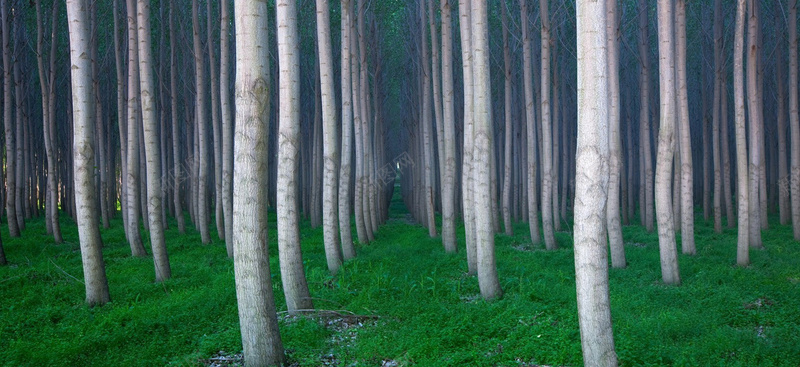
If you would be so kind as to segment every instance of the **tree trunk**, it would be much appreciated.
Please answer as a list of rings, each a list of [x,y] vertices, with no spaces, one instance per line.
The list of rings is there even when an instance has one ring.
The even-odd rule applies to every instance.
[[[606,11],[606,26],[605,30],[607,41],[606,49],[607,55],[607,78],[608,84],[607,88],[608,104],[607,108],[608,120],[609,177],[607,195],[608,199],[606,208],[608,239],[610,248],[612,268],[623,268],[627,266],[620,220],[620,197],[621,155],[620,122],[620,101],[619,68],[619,27],[617,17],[617,5],[615,1],[607,2]]]
[[[297,17],[296,2],[292,0],[278,0],[276,14],[278,45],[278,60],[280,69],[279,82],[279,113],[277,207],[278,241],[281,277],[287,308],[290,314],[294,314],[301,310],[313,309],[312,303],[305,275],[300,244],[297,201],[298,184],[297,179],[299,149],[300,107],[300,83],[299,46],[297,30]]]
[[[323,220],[323,235],[325,252],[329,270],[334,274],[340,266],[342,259],[342,252],[339,239],[339,225],[337,221],[338,195],[338,170],[340,158],[337,143],[337,123],[336,98],[334,90],[334,74],[329,7],[328,0],[316,0],[317,37],[319,57],[320,81],[323,127],[323,154],[324,160],[323,183],[323,206],[322,210]],[[349,12],[343,6],[342,17],[342,29],[349,28]],[[349,34],[342,33],[343,48],[345,37],[349,43]]]
[[[712,150],[714,169],[714,196],[713,200],[714,214],[714,226],[715,232],[722,233],[722,203],[723,189],[721,172],[720,139],[727,139],[727,136],[720,136],[720,124],[727,122],[721,120],[721,100],[727,97],[724,92],[722,81],[723,66],[722,43],[722,0],[716,0],[714,14],[714,63],[715,73],[713,110],[712,125]],[[729,217],[728,219],[729,223],[733,219]]]
[[[459,0],[459,9],[461,41],[462,46],[469,45],[469,47],[462,47],[463,90],[464,98],[463,133],[464,137],[462,159],[462,205],[465,229],[465,237],[468,267],[468,273],[473,275],[478,273],[477,264],[476,225],[474,198],[473,167],[473,147],[474,113],[473,98],[475,94],[474,89],[471,23],[472,11],[471,0]]]
[[[659,85],[660,105],[660,118],[655,189],[658,232],[661,263],[662,279],[666,284],[680,284],[680,278],[678,266],[671,197],[672,169],[675,145],[676,105],[675,61],[675,51],[673,25],[673,3],[669,0],[659,0],[657,8],[658,16]]]
[[[155,94],[157,86],[153,71],[153,58],[151,54],[150,27],[150,2],[146,0],[138,0],[138,12],[137,16],[138,24],[139,55],[142,111],[144,141],[147,177],[147,204],[150,240],[154,261],[156,281],[161,282],[171,277],[171,271],[165,242],[162,215],[162,197],[160,143],[158,134],[159,126],[155,108]]]
[[[788,21],[789,53],[789,104],[791,153],[790,183],[791,203],[792,223],[794,238],[796,241],[800,240],[800,113],[798,103],[798,39],[796,22]],[[796,1],[791,1],[789,8],[789,20],[797,19],[797,9],[800,4]]]
[[[608,256],[606,241],[605,220],[608,190],[609,168],[608,84],[605,79],[614,70],[609,70],[607,58],[601,57],[608,52],[607,19],[606,4],[594,1],[579,1],[577,5],[578,115],[578,136],[576,160],[576,174],[575,203],[574,251],[578,312],[584,364],[588,366],[616,366],[617,362],[612,331],[608,274]]]
[[[423,2],[420,7],[421,24],[423,27],[423,32],[421,32],[421,59],[423,83],[422,100],[422,126],[424,178],[424,193],[426,209],[426,225],[430,237],[436,237],[437,231],[435,220],[435,206],[433,202],[433,190],[435,179],[434,154],[434,150],[432,140],[432,131],[433,118],[431,91],[431,74],[428,53],[429,50],[427,40],[428,37],[425,6]]]
[[[778,201],[780,224],[785,225],[789,223],[790,219],[789,176],[787,164],[786,119],[786,100],[785,73],[784,64],[785,60],[782,52],[777,55],[777,60],[775,64],[775,77],[777,85],[777,118],[778,162]],[[785,31],[781,24],[782,17],[781,2],[776,1],[775,6],[776,10],[775,15],[776,40],[778,47],[782,48],[786,46],[785,41]]]
[[[681,223],[682,253],[687,254],[695,254],[693,193],[693,167],[690,131],[686,66],[686,18],[685,11],[686,5],[685,0],[678,0],[676,4],[676,29],[677,37],[675,46],[676,64],[678,116],[681,157],[680,163],[681,203]]]
[[[139,226],[140,216],[140,157],[139,130],[140,96],[139,89],[140,85],[138,43],[136,10],[137,6],[136,0],[127,0],[128,32],[128,70],[127,137],[127,156],[128,210],[129,240],[133,256],[139,257],[147,256],[142,242]]]
[[[643,178],[643,187],[640,187],[644,194],[644,203],[640,202],[640,209],[643,213],[644,225],[647,232],[653,232],[653,206],[654,194],[652,158],[650,139],[651,126],[650,121],[650,109],[649,105],[650,99],[649,43],[648,26],[648,8],[646,0],[639,0],[639,26],[640,30],[639,49],[639,57],[641,62],[640,75],[640,132],[641,160],[643,164],[640,172]]]
[[[542,141],[542,188],[541,192],[542,200],[542,222],[545,245],[548,250],[554,250],[558,247],[555,241],[553,227],[552,193],[553,173],[553,149],[551,125],[550,94],[550,23],[548,6],[549,0],[540,0],[541,34],[541,113]]]
[[[85,0],[68,0],[66,4],[68,17],[72,90],[72,105],[74,142],[73,146],[76,196],[77,219],[87,304],[91,306],[102,305],[110,301],[108,285],[102,253],[102,243],[99,230],[97,204],[95,200],[94,169],[94,150],[92,146],[94,141],[93,112],[95,108],[92,92],[91,61],[86,55],[90,54],[91,35],[89,29],[88,7]]]
[[[195,78],[196,93],[195,104],[195,120],[197,124],[198,154],[199,164],[197,176],[198,183],[197,192],[197,212],[196,225],[201,235],[201,240],[203,244],[208,244],[211,242],[209,230],[208,187],[208,162],[207,158],[208,154],[207,139],[207,126],[205,105],[206,101],[205,75],[203,58],[204,48],[201,43],[200,36],[200,25],[198,15],[198,0],[193,0],[192,7]]]
[[[442,84],[443,106],[444,150],[445,173],[442,188],[442,239],[445,250],[449,253],[454,253],[457,249],[455,229],[455,183],[456,165],[455,116],[453,96],[454,92],[453,79],[453,42],[451,18],[452,14],[451,0],[441,0],[440,10],[442,26],[441,30],[442,44]]]
[[[233,153],[233,112],[230,105],[230,58],[231,52],[230,45],[230,18],[228,8],[228,0],[220,1],[220,16],[221,20],[220,37],[220,102],[222,137],[222,199],[226,248],[229,257],[233,257],[232,215],[233,215],[232,201]]]
[[[220,102],[219,73],[216,61],[216,48],[214,44],[213,30],[212,1],[207,1],[207,43],[209,59],[210,88],[211,104],[211,123],[212,127],[214,175],[215,221],[218,237],[221,241],[225,239],[223,206],[222,203],[222,150],[221,133],[219,111]]]
[[[531,37],[528,31],[528,15],[527,0],[520,0],[521,14],[521,27],[523,47],[523,74],[525,94],[525,114],[527,142],[527,202],[529,229],[532,244],[539,244],[541,240],[539,231],[538,216],[537,184],[536,164],[537,158],[536,131],[534,127],[536,125],[532,69],[532,54]]]
[[[234,9],[236,29],[236,116],[235,157],[233,218],[234,266],[239,316],[245,363],[249,366],[269,366],[282,364],[285,358],[279,331],[271,281],[268,250],[267,195],[267,159],[269,116],[269,61],[268,48],[262,46],[268,44],[268,4],[264,2],[235,2]]]
[[[341,82],[342,108],[341,159],[338,194],[338,215],[343,259],[347,260],[355,257],[355,250],[352,239],[350,189],[352,182],[352,169],[351,160],[353,153],[353,114],[354,106],[352,96],[351,66],[354,60],[351,48],[353,33],[353,9],[352,0],[341,0],[341,5],[343,16],[341,27]],[[327,254],[329,271],[335,275],[342,261],[334,259],[332,254]]]
[[[181,184],[186,179],[182,171],[183,161],[181,157],[180,144],[180,122],[178,114],[177,67],[175,51],[175,43],[176,38],[173,14],[175,8],[174,3],[170,3],[169,23],[170,31],[170,86],[171,116],[172,122],[171,126],[172,136],[173,164],[173,170],[172,174],[174,190],[173,199],[173,204],[179,232],[181,234],[185,234],[185,222],[181,199]],[[232,241],[228,252],[229,257],[232,257]]]
[[[762,158],[763,123],[759,105],[761,101],[758,97],[757,55],[758,45],[757,37],[758,19],[755,13],[755,1],[749,0],[748,25],[747,65],[746,76],[748,100],[747,111],[749,131],[749,176],[750,182],[748,187],[750,191],[749,212],[750,238],[749,242],[751,247],[762,248],[761,233],[761,218],[760,185],[766,184],[761,182]]]
[[[130,235],[129,231],[130,227],[128,220],[127,189],[127,112],[125,63],[124,58],[123,42],[120,42],[120,37],[119,33],[123,31],[119,19],[119,0],[114,0],[113,4],[115,61],[117,81],[116,85],[117,89],[117,122],[119,134],[120,156],[120,188],[119,199],[126,239],[130,242]]]
[[[504,112],[505,122],[504,131],[505,135],[504,144],[504,173],[502,194],[503,212],[503,219],[505,234],[509,236],[513,235],[513,226],[511,220],[511,183],[512,161],[512,102],[511,62],[510,49],[508,35],[508,17],[505,3],[501,3],[501,9],[503,29],[504,81]]]
[[[747,141],[745,127],[745,108],[743,64],[744,42],[744,26],[746,10],[746,0],[738,0],[735,25],[734,50],[733,61],[734,95],[735,123],[738,191],[738,221],[737,264],[743,267],[749,265],[749,232],[750,228],[748,211],[750,197],[748,187]]]
[[[20,229],[17,222],[16,207],[16,171],[14,124],[12,112],[14,108],[14,97],[12,93],[12,86],[14,82],[13,75],[11,40],[10,21],[8,13],[10,4],[4,1],[0,6],[0,10],[2,14],[2,26],[4,85],[4,115],[6,162],[6,217],[9,229],[9,233],[11,237],[20,237]],[[17,91],[19,93],[19,87]]]
[[[491,83],[489,69],[487,3],[481,0],[472,0],[471,9],[471,20],[474,87],[474,110],[475,134],[473,162],[475,219],[477,250],[477,263],[479,287],[483,298],[489,300],[499,297],[502,293],[499,282],[495,260],[494,237],[491,208],[494,196],[490,191],[491,179],[493,140],[491,123],[492,119],[491,98]]]

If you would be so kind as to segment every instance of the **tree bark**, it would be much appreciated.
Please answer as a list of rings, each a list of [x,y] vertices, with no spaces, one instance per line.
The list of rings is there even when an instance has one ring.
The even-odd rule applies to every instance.
[[[464,98],[463,127],[462,180],[462,206],[465,229],[465,235],[468,269],[468,273],[473,275],[478,273],[476,235],[476,224],[474,198],[473,165],[473,147],[474,113],[473,98],[475,94],[474,89],[472,39],[472,17],[471,0],[459,0],[460,29],[462,49],[463,88]],[[462,45],[469,45],[467,48]]]
[[[727,136],[720,136],[720,123],[727,123],[721,120],[721,99],[725,97],[722,81],[723,66],[722,43],[722,0],[716,0],[714,14],[714,63],[715,73],[713,110],[712,125],[712,150],[714,169],[714,196],[713,200],[714,216],[714,226],[715,232],[722,233],[722,192],[723,188],[721,170],[722,172],[720,150],[721,150],[720,139],[727,139]],[[731,221],[732,217],[727,220]]]
[[[749,265],[750,216],[748,214],[750,196],[748,186],[747,141],[745,127],[745,109],[743,64],[744,42],[744,26],[746,10],[746,0],[737,0],[735,28],[733,66],[735,123],[738,191],[738,221],[737,264],[743,267]]]
[[[627,266],[620,220],[620,179],[622,170],[621,161],[620,114],[619,56],[619,27],[617,17],[617,1],[611,1],[606,4],[606,33],[607,43],[606,48],[607,56],[607,88],[608,104],[607,108],[608,120],[609,177],[607,195],[608,199],[606,208],[608,239],[610,248],[612,268],[623,268]]]
[[[696,254],[694,235],[693,180],[693,167],[690,131],[686,66],[686,5],[685,0],[678,0],[675,6],[676,26],[677,37],[676,42],[676,62],[678,117],[681,158],[680,162],[681,204],[681,223],[682,253],[687,254]]]
[[[234,5],[236,32],[236,116],[235,157],[233,218],[234,266],[238,307],[245,363],[249,366],[269,366],[282,364],[285,358],[278,326],[271,281],[268,251],[267,194],[267,158],[269,115],[269,61],[268,48],[262,46],[268,44],[268,4],[264,2],[237,1]]]
[[[749,124],[749,176],[750,182],[748,187],[750,191],[749,212],[750,238],[749,242],[751,247],[762,248],[761,233],[761,209],[760,194],[761,176],[762,165],[763,123],[759,105],[761,101],[758,97],[757,59],[758,43],[757,39],[758,19],[755,13],[755,4],[754,0],[749,0],[748,25],[747,65],[746,76],[748,100],[747,113]]]
[[[609,177],[609,141],[608,110],[609,104],[607,76],[614,71],[609,70],[608,59],[603,57],[608,51],[606,3],[594,1],[579,1],[577,5],[578,119],[576,166],[574,249],[578,313],[584,364],[588,366],[617,366],[611,321],[605,220]]]
[[[434,150],[432,140],[432,131],[433,118],[432,114],[431,81],[431,73],[428,54],[427,31],[426,13],[424,3],[420,7],[421,24],[423,25],[423,32],[421,32],[421,44],[422,84],[423,88],[422,95],[422,125],[424,180],[424,193],[426,208],[426,225],[430,237],[436,237],[437,231],[435,220],[435,206],[433,202],[433,190],[435,178],[434,156]]]
[[[540,96],[541,108],[542,146],[542,188],[541,192],[542,200],[542,223],[545,245],[548,250],[554,250],[558,247],[555,241],[553,226],[552,193],[553,172],[553,151],[550,102],[550,23],[548,5],[550,0],[540,0],[541,34],[541,92]]]
[[[233,172],[233,112],[230,105],[230,34],[230,18],[227,0],[222,0],[220,4],[220,16],[221,20],[220,35],[220,102],[222,137],[222,199],[224,222],[224,228],[226,247],[229,257],[233,257],[232,221],[233,209],[232,193],[233,184],[232,180]]]
[[[139,226],[140,216],[140,156],[139,131],[140,123],[139,119],[140,109],[140,81],[139,60],[136,10],[137,6],[136,0],[127,0],[128,34],[128,68],[127,139],[127,156],[128,210],[129,240],[133,256],[139,257],[147,256],[142,242]]]
[[[110,301],[108,285],[102,253],[102,244],[99,229],[97,204],[95,200],[94,169],[94,119],[98,116],[92,116],[95,108],[92,91],[91,59],[85,56],[90,53],[91,35],[89,29],[88,7],[85,0],[67,0],[66,5],[69,25],[70,65],[72,84],[72,104],[74,144],[73,146],[76,196],[77,219],[87,304],[91,306],[102,305]]]
[[[640,209],[643,213],[644,225],[647,232],[653,232],[653,208],[654,192],[652,158],[650,139],[651,126],[650,121],[650,83],[649,58],[650,54],[649,50],[648,19],[648,8],[646,0],[639,0],[639,27],[640,31],[639,48],[639,57],[641,62],[640,75],[640,140],[642,168],[639,174],[642,174],[644,186],[639,188],[644,192],[644,202],[640,204]]]
[[[800,240],[800,114],[798,100],[798,39],[796,22],[788,21],[789,53],[789,95],[790,139],[792,143],[791,152],[790,184],[791,202],[792,224],[794,237],[795,241]],[[800,3],[796,1],[790,1],[788,19],[797,19],[797,9]]]
[[[786,100],[785,73],[784,64],[785,60],[782,51],[777,56],[777,60],[775,64],[775,76],[777,87],[777,118],[778,162],[778,201],[780,224],[785,225],[789,223],[791,214],[790,207],[789,175],[787,163],[786,118],[787,113],[786,106]],[[781,48],[786,46],[785,41],[785,31],[781,24],[782,15],[781,2],[775,1],[775,10],[776,44]]]
[[[352,213],[350,189],[352,182],[352,170],[351,160],[353,153],[353,110],[351,65],[353,61],[351,46],[353,34],[353,17],[352,0],[341,0],[341,5],[343,16],[341,27],[341,83],[342,109],[341,158],[338,193],[339,199],[338,206],[338,213],[343,260],[353,259],[356,255],[352,237],[351,217]],[[329,271],[335,275],[342,261],[334,261],[333,254],[327,254]]]
[[[525,114],[527,141],[527,202],[529,229],[532,244],[539,244],[541,240],[541,236],[539,231],[538,216],[537,184],[538,180],[536,172],[537,152],[537,143],[535,124],[536,126],[532,68],[532,54],[531,37],[528,31],[528,15],[527,0],[520,0],[521,14],[521,27],[523,47],[523,74],[525,94]]]
[[[334,67],[333,63],[329,5],[327,0],[316,0],[317,37],[319,57],[320,81],[323,127],[323,156],[324,160],[323,183],[323,235],[325,252],[329,270],[334,273],[341,266],[342,252],[339,239],[339,225],[337,221],[338,195],[338,184],[339,150],[337,144],[337,123],[336,98],[334,90]],[[344,22],[350,21],[348,12],[343,7],[342,16],[342,30],[345,26]],[[344,43],[345,34],[341,36]],[[347,25],[349,31],[349,22]]]
[[[453,49],[452,44],[453,40],[451,19],[452,13],[451,0],[441,0],[440,12],[441,10],[442,64],[443,123],[444,133],[444,169],[445,173],[442,188],[442,239],[446,252],[453,253],[457,251],[455,228],[455,218],[456,214],[455,205],[456,143],[455,122],[453,74]]]
[[[659,85],[660,105],[660,118],[655,189],[658,232],[661,263],[662,279],[666,284],[680,284],[680,278],[678,266],[671,197],[672,169],[675,145],[676,105],[675,61],[675,51],[673,25],[673,3],[669,0],[659,0],[657,8],[658,16]]]
[[[487,4],[482,0],[472,0],[471,9],[471,25],[473,48],[474,102],[475,140],[474,145],[473,162],[475,219],[477,250],[477,263],[479,287],[483,298],[489,300],[499,297],[502,293],[500,286],[495,262],[494,233],[491,209],[494,196],[490,191],[491,179],[493,139],[491,123],[492,119],[491,98],[491,83],[489,69],[489,56]]]
[[[225,231],[222,198],[222,142],[220,122],[220,114],[219,110],[220,104],[219,71],[216,60],[216,48],[214,44],[213,30],[212,1],[207,1],[207,44],[209,59],[210,88],[211,106],[211,119],[213,146],[212,150],[214,167],[214,177],[215,219],[218,237],[221,241],[225,239]]]
[[[142,113],[143,118],[147,180],[147,204],[151,249],[153,253],[156,281],[161,282],[171,277],[171,272],[164,235],[164,228],[162,218],[162,197],[160,143],[158,130],[159,126],[155,108],[155,94],[157,86],[153,71],[153,58],[151,53],[150,26],[150,2],[146,0],[139,0],[137,17],[138,25],[139,54]]]
[[[195,120],[197,124],[198,154],[199,164],[197,176],[198,183],[197,192],[197,212],[196,225],[201,235],[201,240],[203,244],[208,244],[211,242],[209,230],[208,188],[207,185],[208,178],[207,141],[207,126],[205,105],[206,101],[205,75],[203,58],[204,48],[201,43],[200,36],[200,25],[198,15],[198,0],[193,0],[192,5],[194,57],[196,94],[195,103]]]
[[[508,35],[508,16],[505,2],[500,4],[501,9],[503,29],[504,81],[504,115],[505,119],[504,134],[504,170],[502,196],[503,208],[503,221],[505,234],[509,236],[513,235],[513,226],[511,220],[511,183],[512,161],[512,101],[511,62],[510,49]]]
[[[3,117],[5,130],[6,170],[6,216],[10,237],[20,237],[20,229],[17,221],[16,208],[16,152],[13,115],[14,105],[14,97],[12,93],[12,88],[14,81],[13,74],[11,40],[10,22],[9,15],[9,2],[4,1],[0,6],[2,18],[3,64],[4,75],[3,79],[4,93],[4,113]]]
[[[183,161],[181,157],[180,142],[180,122],[178,114],[177,67],[175,48],[176,39],[174,19],[173,14],[175,7],[174,3],[169,3],[171,4],[169,16],[170,48],[170,87],[171,115],[172,121],[171,125],[172,137],[173,163],[173,170],[172,174],[174,190],[173,199],[173,204],[179,232],[181,234],[185,234],[185,222],[181,198],[181,184],[186,179],[182,171]],[[232,258],[232,241],[227,255]]]
[[[277,207],[278,241],[281,277],[287,308],[290,314],[295,314],[300,310],[313,309],[313,306],[305,275],[300,244],[297,201],[298,184],[297,179],[299,149],[300,105],[299,55],[300,51],[297,30],[297,17],[296,2],[292,0],[278,0],[276,14],[278,45],[278,60],[280,69],[279,80],[279,113]]]

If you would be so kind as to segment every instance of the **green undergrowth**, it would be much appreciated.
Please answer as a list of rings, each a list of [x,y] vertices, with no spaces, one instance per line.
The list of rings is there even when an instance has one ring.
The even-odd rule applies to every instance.
[[[572,241],[569,224],[556,234],[560,249],[550,252],[531,244],[526,223],[514,225],[515,236],[496,235],[497,266],[504,297],[491,303],[480,299],[477,278],[466,274],[466,255],[461,247],[458,254],[445,254],[439,238],[430,239],[425,229],[408,221],[399,199],[394,200],[389,221],[380,228],[373,243],[357,247],[359,257],[346,263],[337,276],[328,275],[320,230],[300,225],[307,276],[318,314],[290,318],[282,311],[279,316],[283,341],[290,363],[301,366],[339,365],[344,366],[416,365],[421,366],[485,366],[582,365],[576,308]],[[21,238],[9,238],[6,225],[1,230],[10,266],[0,267],[0,364],[34,366],[114,366],[197,365],[223,350],[228,354],[241,352],[232,262],[212,229],[213,244],[204,246],[195,230],[179,236],[174,221],[166,233],[173,278],[163,283],[155,283],[151,258],[132,258],[119,219],[103,232],[104,252],[112,302],[104,307],[88,308],[83,303],[84,293],[76,226],[63,216],[64,245],[55,245],[45,233],[44,220],[32,219]],[[796,366],[800,358],[800,246],[792,238],[791,227],[775,224],[763,234],[765,250],[751,250],[752,265],[746,268],[735,267],[736,241],[735,229],[718,234],[699,215],[696,227],[697,256],[679,255],[682,286],[665,286],[660,281],[657,235],[634,225],[623,227],[629,267],[610,270],[611,302],[616,348],[621,365]],[[271,212],[270,245],[273,287],[279,312],[285,309],[277,261],[275,217]]]

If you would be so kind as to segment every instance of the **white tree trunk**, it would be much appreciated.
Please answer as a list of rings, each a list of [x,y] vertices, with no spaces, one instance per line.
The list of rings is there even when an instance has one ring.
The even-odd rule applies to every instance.
[[[128,32],[128,76],[127,131],[127,181],[128,224],[129,240],[133,256],[139,257],[147,256],[142,242],[139,226],[140,222],[140,156],[139,131],[140,95],[139,60],[136,9],[137,5],[136,0],[127,0]]]
[[[748,187],[747,137],[745,127],[746,123],[745,116],[744,77],[744,62],[743,58],[744,50],[744,28],[746,9],[745,0],[737,0],[735,28],[733,64],[734,93],[736,151],[738,191],[738,221],[737,264],[744,267],[749,265],[750,216],[748,214],[750,197]]]
[[[236,31],[236,119],[234,187],[233,219],[234,265],[239,316],[245,363],[249,366],[262,366],[281,365],[284,360],[284,352],[279,332],[271,281],[268,248],[267,203],[268,199],[267,176],[267,156],[269,117],[269,62],[268,47],[261,47],[268,44],[268,4],[264,2],[236,1],[234,7]]]
[[[463,128],[464,137],[462,159],[462,203],[465,231],[465,237],[468,267],[468,274],[477,274],[477,254],[475,214],[473,172],[473,151],[474,109],[473,102],[474,90],[472,41],[471,28],[471,0],[459,0],[459,7],[461,45],[470,45],[470,47],[462,47],[462,60],[464,99]]]
[[[92,93],[91,60],[87,56],[90,52],[91,36],[89,30],[88,7],[85,0],[70,0],[66,2],[69,28],[70,60],[72,86],[73,148],[76,209],[76,219],[78,226],[86,296],[86,302],[91,306],[102,305],[110,301],[109,292],[102,253],[102,242],[99,229],[97,204],[95,200],[94,169],[94,111],[95,107]]]
[[[296,2],[292,0],[278,0],[276,14],[278,46],[279,78],[279,110],[277,199],[278,241],[281,277],[288,311],[293,314],[300,310],[313,308],[304,270],[300,243],[297,201],[298,184],[297,179],[299,149],[300,107],[300,69],[299,60],[300,52],[297,31],[297,19]]]
[[[451,0],[441,0],[440,10],[442,26],[441,30],[442,44],[442,77],[444,148],[444,181],[442,185],[442,240],[446,251],[450,253],[456,252],[455,215],[455,183],[456,165],[455,116],[453,96],[454,92],[453,81],[453,49],[452,44],[453,40],[451,19],[452,13]]]
[[[142,113],[144,132],[147,179],[147,205],[151,247],[153,254],[155,269],[156,281],[161,282],[171,277],[171,272],[164,235],[164,228],[162,218],[162,197],[160,145],[158,121],[155,108],[155,94],[157,87],[152,68],[153,58],[151,54],[150,29],[150,2],[146,0],[139,0],[137,18],[138,22],[139,56],[140,72]]]
[[[197,124],[197,136],[198,142],[197,147],[198,153],[195,160],[199,162],[197,174],[197,194],[196,198],[197,202],[196,225],[201,235],[201,240],[203,244],[209,244],[211,240],[209,230],[208,188],[207,185],[208,178],[207,141],[206,100],[205,75],[203,55],[205,50],[201,43],[200,36],[200,26],[198,16],[198,0],[193,0],[192,5],[193,33],[195,77],[196,94],[195,99],[195,120]]]
[[[608,237],[610,248],[612,268],[626,268],[626,261],[620,219],[620,191],[619,191],[621,172],[620,105],[619,64],[619,30],[616,1],[611,1],[606,4],[606,26],[608,74],[607,78],[608,84],[608,116],[609,172],[607,213]]]
[[[671,0],[659,0],[657,9],[658,15],[659,86],[660,105],[660,123],[658,137],[655,192],[659,245],[661,262],[662,280],[667,284],[680,284],[680,278],[678,266],[672,207],[672,170],[675,146],[676,103],[675,82],[675,54],[673,25],[673,5]]]
[[[687,254],[695,254],[694,227],[693,186],[693,168],[690,125],[689,119],[686,62],[686,5],[685,0],[678,0],[676,4],[676,60],[678,116],[680,126],[679,133],[681,158],[680,162],[681,204],[681,221],[682,253]]]
[[[798,101],[798,38],[796,22],[789,21],[788,27],[789,47],[789,105],[791,153],[790,184],[792,226],[795,240],[800,240],[800,113]],[[788,19],[797,19],[797,9],[800,4],[796,1],[791,1],[789,8],[789,15]]]
[[[473,163],[475,219],[477,250],[477,263],[479,286],[483,298],[488,300],[496,298],[502,294],[497,273],[495,257],[494,240],[494,233],[491,209],[494,196],[490,190],[491,178],[493,144],[491,95],[491,84],[490,75],[487,4],[482,0],[472,0],[471,9],[472,14],[471,23],[473,54],[475,139],[474,144]]]
[[[332,50],[332,43],[330,33],[330,17],[328,0],[316,0],[317,37],[319,57],[321,98],[322,105],[323,133],[323,203],[322,211],[324,247],[329,269],[333,272],[340,266],[342,255],[339,238],[339,225],[337,221],[338,195],[338,169],[340,158],[337,143],[337,123],[336,98],[334,90],[334,74]],[[342,22],[349,22],[348,11],[342,11]]]
[[[548,250],[558,249],[554,236],[552,203],[553,161],[552,157],[553,153],[550,100],[550,23],[548,6],[549,0],[540,0],[541,34],[541,92],[540,96],[541,100],[542,154],[542,188],[541,192],[542,200],[542,223],[545,245]]]
[[[353,109],[351,71],[351,66],[353,57],[351,47],[351,39],[353,35],[353,8],[352,0],[341,0],[341,5],[343,16],[341,27],[341,89],[342,107],[341,158],[338,194],[339,198],[338,205],[338,213],[342,251],[342,256],[345,260],[355,258],[355,249],[353,243],[351,221],[352,209],[350,201],[350,189],[353,179],[351,160],[353,153]],[[336,273],[341,262],[334,259],[332,254],[327,254],[329,272]]]
[[[577,5],[578,119],[576,166],[574,249],[578,313],[584,366],[617,366],[611,321],[605,219],[608,190],[609,170],[608,84],[606,79],[610,72],[607,58],[603,56],[608,52],[606,29],[606,3],[595,1],[579,1]]]
[[[526,179],[527,185],[527,203],[529,230],[532,244],[539,244],[541,240],[538,221],[538,202],[537,197],[538,193],[537,184],[538,180],[536,172],[537,150],[537,143],[535,124],[536,126],[532,64],[533,58],[532,54],[531,37],[528,27],[529,23],[528,16],[527,0],[520,0],[521,14],[521,22],[523,49],[523,71],[525,102],[525,113],[527,144],[527,175]]]

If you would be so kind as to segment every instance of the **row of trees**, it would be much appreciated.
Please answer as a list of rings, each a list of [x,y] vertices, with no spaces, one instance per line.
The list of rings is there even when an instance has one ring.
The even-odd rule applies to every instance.
[[[640,223],[650,231],[658,229],[663,282],[680,284],[676,232],[680,229],[683,254],[694,254],[694,205],[699,204],[718,232],[738,218],[738,265],[749,265],[748,248],[760,246],[770,208],[777,208],[782,223],[791,222],[800,239],[800,133],[797,96],[797,2],[742,0],[732,5],[659,1],[655,8],[645,0],[622,2],[505,1],[491,4],[481,0],[391,1],[343,0],[339,3],[279,0],[274,5],[275,27],[269,26],[270,2],[219,2],[192,0],[190,18],[187,4],[160,2],[152,13],[150,1],[103,2],[68,0],[65,28],[58,0],[48,4],[2,0],[5,209],[11,237],[23,234],[26,220],[43,212],[56,244],[62,241],[59,216],[62,211],[78,221],[89,305],[109,302],[98,226],[108,227],[119,206],[132,256],[148,256],[140,227],[148,231],[157,282],[172,276],[164,236],[168,213],[176,217],[179,232],[185,232],[184,207],[204,243],[211,243],[211,217],[234,262],[243,342],[248,365],[276,364],[283,358],[274,305],[266,246],[267,206],[276,207],[281,277],[289,313],[313,308],[304,273],[298,228],[302,215],[322,226],[328,270],[335,274],[344,261],[356,255],[350,220],[354,219],[357,243],[368,244],[388,215],[388,204],[398,172],[406,204],[414,218],[437,237],[436,212],[442,214],[441,237],[446,252],[457,251],[456,217],[463,217],[468,271],[477,275],[482,296],[488,300],[502,295],[494,258],[494,234],[512,234],[514,221],[527,221],[532,243],[558,249],[555,233],[567,222],[570,203],[574,204],[574,231],[579,310],[586,363],[615,364],[608,297],[608,242],[612,267],[626,267],[621,225],[633,222],[637,202]],[[69,54],[57,46],[69,37]],[[658,69],[650,67],[653,51],[658,55]],[[658,36],[649,36],[654,20]],[[7,261],[0,245],[0,263]]]

